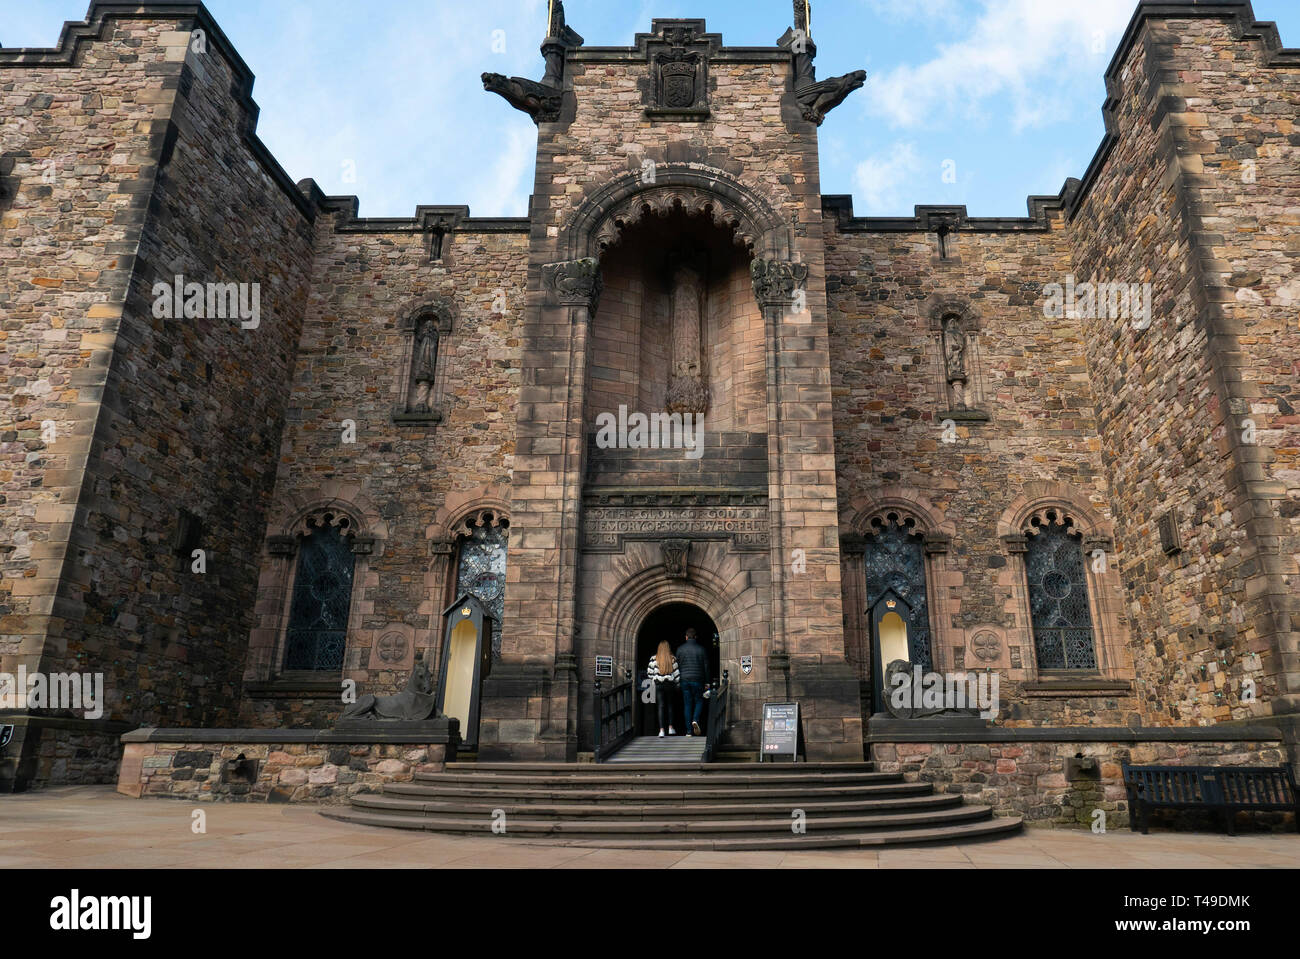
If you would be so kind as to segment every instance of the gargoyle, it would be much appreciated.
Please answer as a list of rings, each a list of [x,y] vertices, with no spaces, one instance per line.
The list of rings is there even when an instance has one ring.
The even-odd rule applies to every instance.
[[[796,96],[803,110],[804,118],[820,126],[828,113],[843,102],[851,93],[864,86],[866,79],[866,72],[861,69],[848,74],[818,82],[796,89]]]
[[[515,108],[530,115],[536,123],[557,121],[560,115],[563,93],[561,89],[547,86],[542,83],[519,77],[509,77],[494,73],[483,73],[482,78],[486,90],[501,96]]]
[[[791,50],[794,62],[794,90],[804,118],[820,126],[828,113],[843,102],[847,96],[865,84],[867,73],[863,70],[817,82],[814,62],[817,54],[817,48],[808,33],[809,4],[795,0],[795,28],[782,37],[778,44]]]
[[[584,39],[566,24],[562,0],[557,0],[552,5],[547,38],[543,41],[542,52],[547,65],[543,80],[539,82],[519,77],[509,77],[494,73],[483,73],[482,78],[486,90],[501,96],[515,108],[530,115],[535,123],[559,121],[563,97],[564,68],[566,49],[582,47]]]

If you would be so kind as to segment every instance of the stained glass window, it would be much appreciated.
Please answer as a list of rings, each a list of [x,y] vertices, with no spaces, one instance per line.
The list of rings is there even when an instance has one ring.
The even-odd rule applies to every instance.
[[[285,670],[337,671],[342,669],[351,599],[355,562],[347,529],[326,522],[313,528],[310,534],[301,538],[297,572],[294,583],[286,645]]]
[[[1065,525],[1051,522],[1037,526],[1028,537],[1026,562],[1032,623],[1039,669],[1097,669],[1097,662],[1089,606],[1084,555],[1080,536],[1069,532]]]
[[[483,605],[488,614],[495,620],[492,639],[492,656],[494,663],[501,660],[501,625],[503,621],[508,529],[501,525],[485,524],[473,527],[471,532],[461,539],[456,594],[458,598],[467,594],[474,595]]]
[[[911,661],[929,671],[932,664],[926,581],[925,557],[922,537],[909,529],[893,522],[877,527],[877,532],[867,539],[865,553],[867,607],[872,610],[889,590],[909,605],[910,611],[907,623],[908,643]]]

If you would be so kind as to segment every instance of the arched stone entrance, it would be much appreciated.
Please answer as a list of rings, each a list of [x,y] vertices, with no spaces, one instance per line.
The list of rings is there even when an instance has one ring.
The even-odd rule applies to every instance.
[[[647,666],[650,653],[643,638],[654,627],[661,610],[685,606],[696,611],[717,633],[717,670],[729,670],[732,686],[730,738],[743,742],[757,709],[749,701],[764,694],[770,636],[766,608],[769,582],[764,552],[735,550],[726,540],[698,541],[691,545],[686,578],[673,578],[665,567],[660,541],[632,540],[624,543],[621,552],[588,552],[583,559],[579,596],[579,647],[583,707],[579,717],[581,750],[590,750],[593,738],[590,703],[595,679],[591,666],[596,656],[607,655],[614,660],[614,678],[602,679],[602,689],[623,681],[637,682]],[[740,674],[740,659],[749,655],[754,666],[748,677]],[[635,718],[642,716],[639,702]]]
[[[675,652],[684,643],[687,629],[694,629],[699,643],[709,655],[710,679],[716,682],[720,676],[720,635],[714,622],[705,611],[690,603],[675,602],[662,605],[651,612],[643,621],[638,633],[634,670],[637,694],[634,711],[634,723],[638,736],[656,736],[659,728],[656,703],[646,701],[648,664],[662,641],[667,641]],[[687,733],[680,688],[670,690],[670,724],[674,724],[678,735]]]

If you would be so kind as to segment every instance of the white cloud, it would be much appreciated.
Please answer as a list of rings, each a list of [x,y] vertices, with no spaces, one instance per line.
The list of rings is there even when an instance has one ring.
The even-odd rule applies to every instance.
[[[911,212],[911,207],[904,207],[905,187],[913,185],[920,174],[920,164],[914,145],[910,143],[896,143],[891,147],[867,157],[858,164],[854,173],[854,194],[859,214],[874,215],[898,215]]]
[[[1016,129],[1041,126],[1060,114],[1053,105],[1053,93],[1098,75],[1114,51],[1133,12],[1134,0],[1089,0],[1085,3],[1032,0],[984,0],[983,10],[962,40],[941,45],[936,56],[919,65],[901,64],[871,79],[867,109],[897,126],[912,127],[955,116],[978,119],[986,109],[985,100],[1007,95]]]

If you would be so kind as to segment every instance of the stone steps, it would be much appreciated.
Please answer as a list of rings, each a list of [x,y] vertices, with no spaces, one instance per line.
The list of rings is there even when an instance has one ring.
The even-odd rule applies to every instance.
[[[723,819],[739,817],[788,816],[795,806],[790,802],[693,804],[573,803],[503,803],[430,800],[419,797],[387,794],[377,795],[361,794],[351,800],[352,809],[372,811],[388,811],[401,815],[432,815],[445,818],[465,816],[489,818],[499,809],[509,816],[524,816],[531,819],[624,819],[638,821],[696,819]],[[809,816],[860,815],[881,815],[898,812],[962,808],[961,796],[954,794],[932,794],[901,797],[804,802],[798,804]]]
[[[350,807],[323,809],[324,816],[350,823],[436,833],[489,836],[516,841],[649,849],[811,849],[977,840],[1005,835],[1021,829],[1020,818],[994,819],[989,808],[963,804],[959,794],[935,794],[929,784],[904,782],[901,775],[874,772],[869,763],[780,765],[748,763],[713,766],[686,763],[601,765],[450,763],[442,773],[418,774],[413,782],[386,784],[382,794],[354,795]],[[805,828],[796,835],[791,827],[798,822]]]
[[[482,785],[510,789],[514,786],[548,786],[557,789],[590,789],[594,786],[641,786],[653,779],[655,786],[707,783],[709,787],[761,785],[765,786],[806,785],[810,778],[806,773],[774,772],[721,772],[708,776],[671,765],[645,771],[624,772],[622,767],[600,767],[604,772],[590,773],[539,772],[521,774],[501,772],[462,772],[416,773],[415,782],[442,785]],[[870,772],[819,772],[815,780],[826,786],[863,786],[903,781],[901,774]]]
[[[654,763],[687,763],[700,764],[707,744],[705,737],[699,736],[667,736],[663,738],[655,737],[638,737],[629,742],[606,761],[610,765],[623,765],[647,762]]]
[[[347,822],[460,834],[491,834],[496,821],[504,821],[507,835],[583,835],[654,836],[681,834],[699,834],[707,836],[747,833],[783,836],[792,834],[793,815],[772,818],[735,818],[726,820],[596,821],[585,819],[548,819],[514,817],[506,812],[503,820],[490,811],[485,815],[448,816],[444,814],[402,814],[376,809],[365,810],[354,806],[346,816]],[[866,816],[816,816],[804,814],[807,831],[832,831],[842,833],[866,829],[878,830],[914,828],[989,820],[992,812],[986,807],[964,806],[957,809],[945,809]]]
[[[741,791],[735,788],[721,789],[704,786],[685,788],[662,788],[652,782],[641,788],[609,789],[592,783],[587,788],[505,789],[498,786],[442,785],[423,783],[390,784],[384,787],[384,794],[421,797],[431,801],[444,798],[467,799],[482,799],[500,804],[503,800],[571,802],[629,802],[641,804],[728,803],[736,801],[739,793],[748,802],[756,800],[846,800],[863,796],[887,797],[929,795],[933,788],[927,784],[899,782],[858,786],[805,786],[794,784],[773,788],[750,786]]]
[[[451,762],[446,764],[446,773],[473,773],[481,775],[518,775],[528,773],[549,773],[566,776],[598,776],[664,772],[663,764],[651,762],[621,764],[611,770],[611,764],[536,762],[501,763]],[[872,772],[875,768],[873,762],[854,762],[768,763],[730,761],[724,764],[714,763],[674,764],[672,772],[691,772],[706,775],[735,775],[743,773],[761,773],[765,775],[788,774],[804,775],[810,772],[849,773]]]

